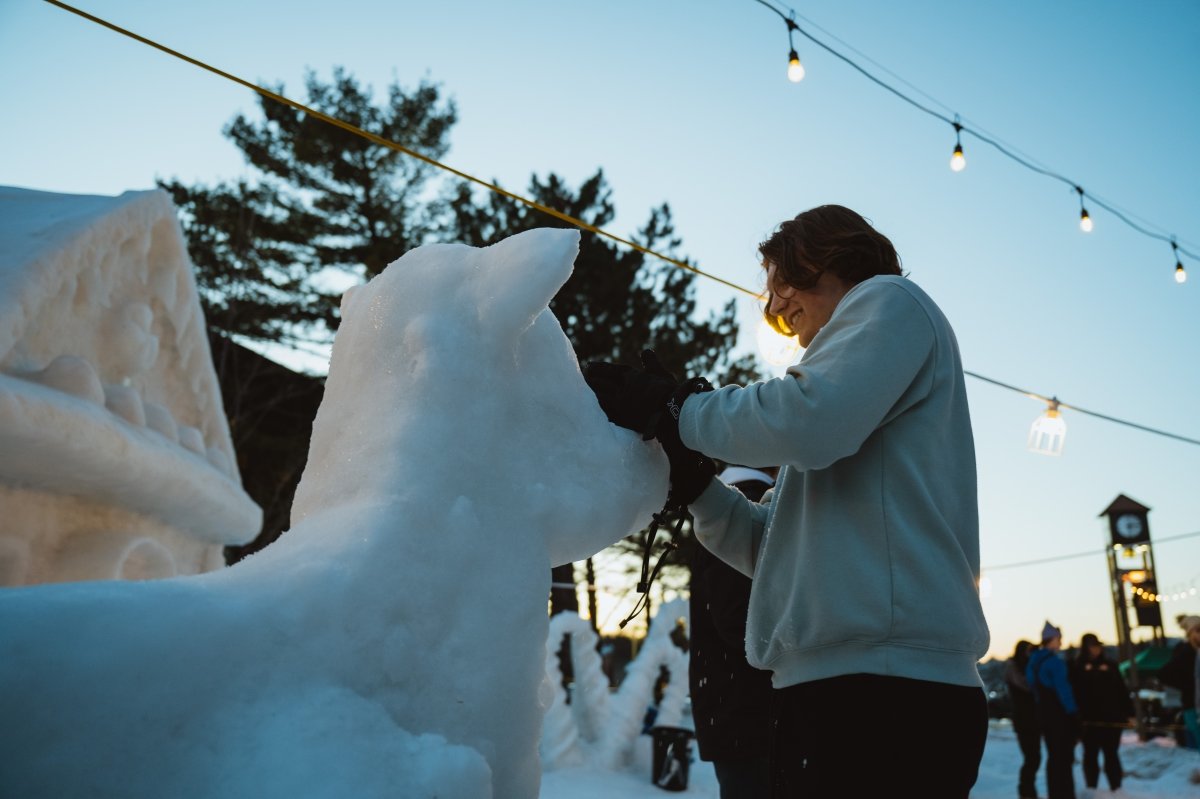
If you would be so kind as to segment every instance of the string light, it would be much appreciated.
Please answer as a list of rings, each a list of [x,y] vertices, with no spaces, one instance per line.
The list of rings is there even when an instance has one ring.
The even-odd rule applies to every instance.
[[[252,90],[263,96],[377,144],[418,159],[423,162],[580,228],[611,239],[626,246],[744,293],[761,301],[762,295],[691,265],[615,235],[568,214],[540,204],[391,141],[365,131],[342,120],[329,116],[262,87],[73,7],[60,0],[45,0],[50,4]],[[1187,437],[1091,411],[1030,392],[969,370],[964,370],[964,374],[1054,405],[1186,443],[1200,445],[1200,440]],[[835,55],[845,60],[869,78],[921,109],[953,125],[953,121],[923,107],[863,70],[847,58],[805,32],[800,32]],[[1183,252],[1194,257],[1200,257],[1178,246],[1173,237],[1168,238],[1141,228],[1118,211],[1093,197],[1096,202],[1145,235],[1169,241],[1176,253]],[[1064,178],[1029,164],[1006,150],[995,141],[974,131],[970,132],[1029,168],[1060,180]],[[779,14],[784,15],[764,0],[756,0]],[[1177,281],[1182,270],[1182,264],[1177,262]],[[791,21],[788,29],[800,29]]]
[[[796,83],[801,81],[805,76],[805,70],[795,49],[791,49],[789,53],[789,60],[787,70],[787,76],[790,81]]]
[[[961,142],[961,135],[962,127],[957,117],[953,124],[956,136],[956,142],[950,162],[950,166],[953,171],[958,172],[962,171],[965,167],[966,163]]]
[[[1078,193],[1080,200],[1080,229],[1084,232],[1092,233],[1093,227],[1093,223],[1084,204],[1084,191],[1080,186],[1076,185],[1074,190]]]
[[[1059,402],[1056,397],[1050,397],[1011,385],[969,370],[964,369],[964,374],[979,380],[990,383],[999,387],[1022,394],[1031,399],[1040,401],[1052,406],[1056,410],[1060,408],[1067,409],[1090,416],[1194,445],[1200,445],[1200,439],[1191,438],[1082,408],[1076,405]]]
[[[1048,403],[1047,410],[1035,420],[1031,427],[1027,446],[1030,451],[1048,455],[1061,455],[1065,440],[1066,426],[1059,410],[1060,403],[1053,397]]]
[[[1178,246],[1173,238],[1171,244],[1176,263],[1174,276],[1176,283],[1181,284],[1185,283],[1187,279],[1187,275],[1178,253]]]
[[[870,72],[854,60],[797,25],[793,19],[798,16],[809,26],[817,29],[934,103],[953,113],[947,106],[894,73],[805,17],[788,8],[790,16],[766,0],[754,0],[776,14],[787,23],[790,43],[792,31],[797,31],[814,44],[839,59],[871,81],[922,112],[955,126],[957,134],[964,129],[1015,162],[1032,171],[1066,184],[1079,192],[1081,201],[1080,225],[1083,232],[1091,232],[1094,226],[1089,213],[1082,203],[1083,191],[1074,181],[1021,155],[1012,147],[979,129],[962,126],[956,113],[954,119],[921,103]],[[1093,204],[1111,213],[1131,228],[1148,237],[1173,242],[1175,238],[1149,229],[1130,218],[1133,214],[1124,212],[1113,203],[1104,200],[1093,194],[1090,198]],[[1177,260],[1176,279],[1181,284],[1187,279],[1181,261]],[[958,142],[951,166],[956,172],[955,163],[965,164],[965,159],[958,161],[961,139],[956,135]],[[1200,259],[1200,254],[1177,246],[1177,250],[1193,258]]]
[[[789,57],[787,71],[787,77],[792,83],[797,83],[804,79],[806,73],[794,44],[793,33],[798,27],[793,18],[785,18],[785,22],[787,26],[789,45]]]

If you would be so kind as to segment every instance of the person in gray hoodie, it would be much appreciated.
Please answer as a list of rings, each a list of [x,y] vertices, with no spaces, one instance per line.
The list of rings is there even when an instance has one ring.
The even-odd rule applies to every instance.
[[[930,297],[903,274],[892,243],[850,208],[832,205],[811,209],[784,223],[759,247],[767,277],[767,320],[807,349],[781,378],[712,390],[697,378],[679,383],[652,358],[642,368],[589,364],[584,373],[610,420],[658,437],[671,462],[671,487],[677,501],[690,505],[699,542],[752,580],[745,651],[752,667],[770,671],[778,695],[771,771],[775,796],[862,796],[910,789],[923,796],[966,797],[977,776],[987,731],[986,699],[977,666],[990,640],[978,596],[979,554],[976,465],[962,365],[952,326]],[[757,504],[713,479],[705,457],[752,465],[783,464],[776,486]],[[869,766],[863,766],[863,725],[872,729]]]

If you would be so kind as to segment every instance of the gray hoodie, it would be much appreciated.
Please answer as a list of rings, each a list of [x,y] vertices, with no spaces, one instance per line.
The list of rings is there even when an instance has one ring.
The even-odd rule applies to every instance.
[[[979,549],[975,457],[961,361],[952,328],[932,300],[910,280],[895,276],[877,276],[850,289],[798,363],[784,377],[742,387],[732,386],[687,398],[680,417],[680,435],[687,446],[724,461],[754,465],[784,464],[775,488],[757,505],[715,480],[692,507],[698,539],[717,556],[753,579],[745,644],[749,663],[771,671],[776,688],[851,673],[890,675],[967,686],[982,686],[976,663],[986,652],[990,637],[978,597]]]

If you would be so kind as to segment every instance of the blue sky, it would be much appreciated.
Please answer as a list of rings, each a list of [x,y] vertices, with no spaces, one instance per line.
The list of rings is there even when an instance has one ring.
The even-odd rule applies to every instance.
[[[798,35],[796,41],[809,74],[799,85],[785,80],[787,38],[783,21],[753,0],[560,2],[209,2],[202,4],[91,0],[83,9],[255,82],[282,82],[298,100],[304,71],[342,65],[381,92],[393,78],[410,87],[427,76],[457,100],[460,114],[447,162],[464,171],[523,190],[531,173],[556,172],[575,184],[603,166],[619,212],[611,230],[629,235],[657,203],[670,202],[685,251],[704,269],[756,290],[762,285],[754,247],[778,222],[814,205],[835,202],[856,208],[893,239],[911,276],[941,305],[956,328],[967,369],[1099,412],[1199,439],[1200,263],[1185,259],[1193,280],[1177,286],[1169,245],[1138,234],[1096,206],[1092,234],[1078,230],[1078,198],[1067,186],[1027,171],[968,135],[963,140],[969,166],[959,174],[948,169],[954,131],[903,103]],[[1200,5],[1186,0],[983,4],[817,0],[796,11],[990,133],[1200,252],[1200,47]],[[250,173],[220,130],[234,114],[257,108],[251,92],[36,0],[3,0],[0,18],[1,183],[62,192],[110,194],[151,187],[156,177],[213,183]],[[1102,555],[989,572],[987,567],[1101,549],[1106,529],[1096,515],[1120,492],[1149,505],[1156,540],[1200,531],[1200,448],[1067,411],[1066,451],[1056,459],[1025,451],[1028,426],[1043,408],[1038,403],[982,382],[968,380],[979,464],[982,556],[994,655],[1007,656],[1018,637],[1034,637],[1048,617],[1075,643],[1085,631],[1116,639]],[[1176,591],[1200,584],[1200,536],[1156,545],[1160,590]],[[708,282],[698,292],[703,307],[716,307],[732,296],[727,288]],[[759,311],[747,298],[738,306],[750,350]],[[1165,613],[1200,612],[1200,595],[1167,604]]]

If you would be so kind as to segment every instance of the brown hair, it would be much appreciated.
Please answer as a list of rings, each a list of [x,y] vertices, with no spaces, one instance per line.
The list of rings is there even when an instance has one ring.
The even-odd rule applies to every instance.
[[[810,289],[816,284],[823,272],[829,272],[853,286],[875,275],[902,275],[900,259],[889,239],[875,229],[858,213],[839,205],[824,205],[802,212],[793,219],[783,222],[775,233],[758,246],[764,268],[774,263],[778,279],[799,290]],[[773,328],[785,335],[793,334],[784,321],[769,313],[770,297],[769,292],[764,314]]]

